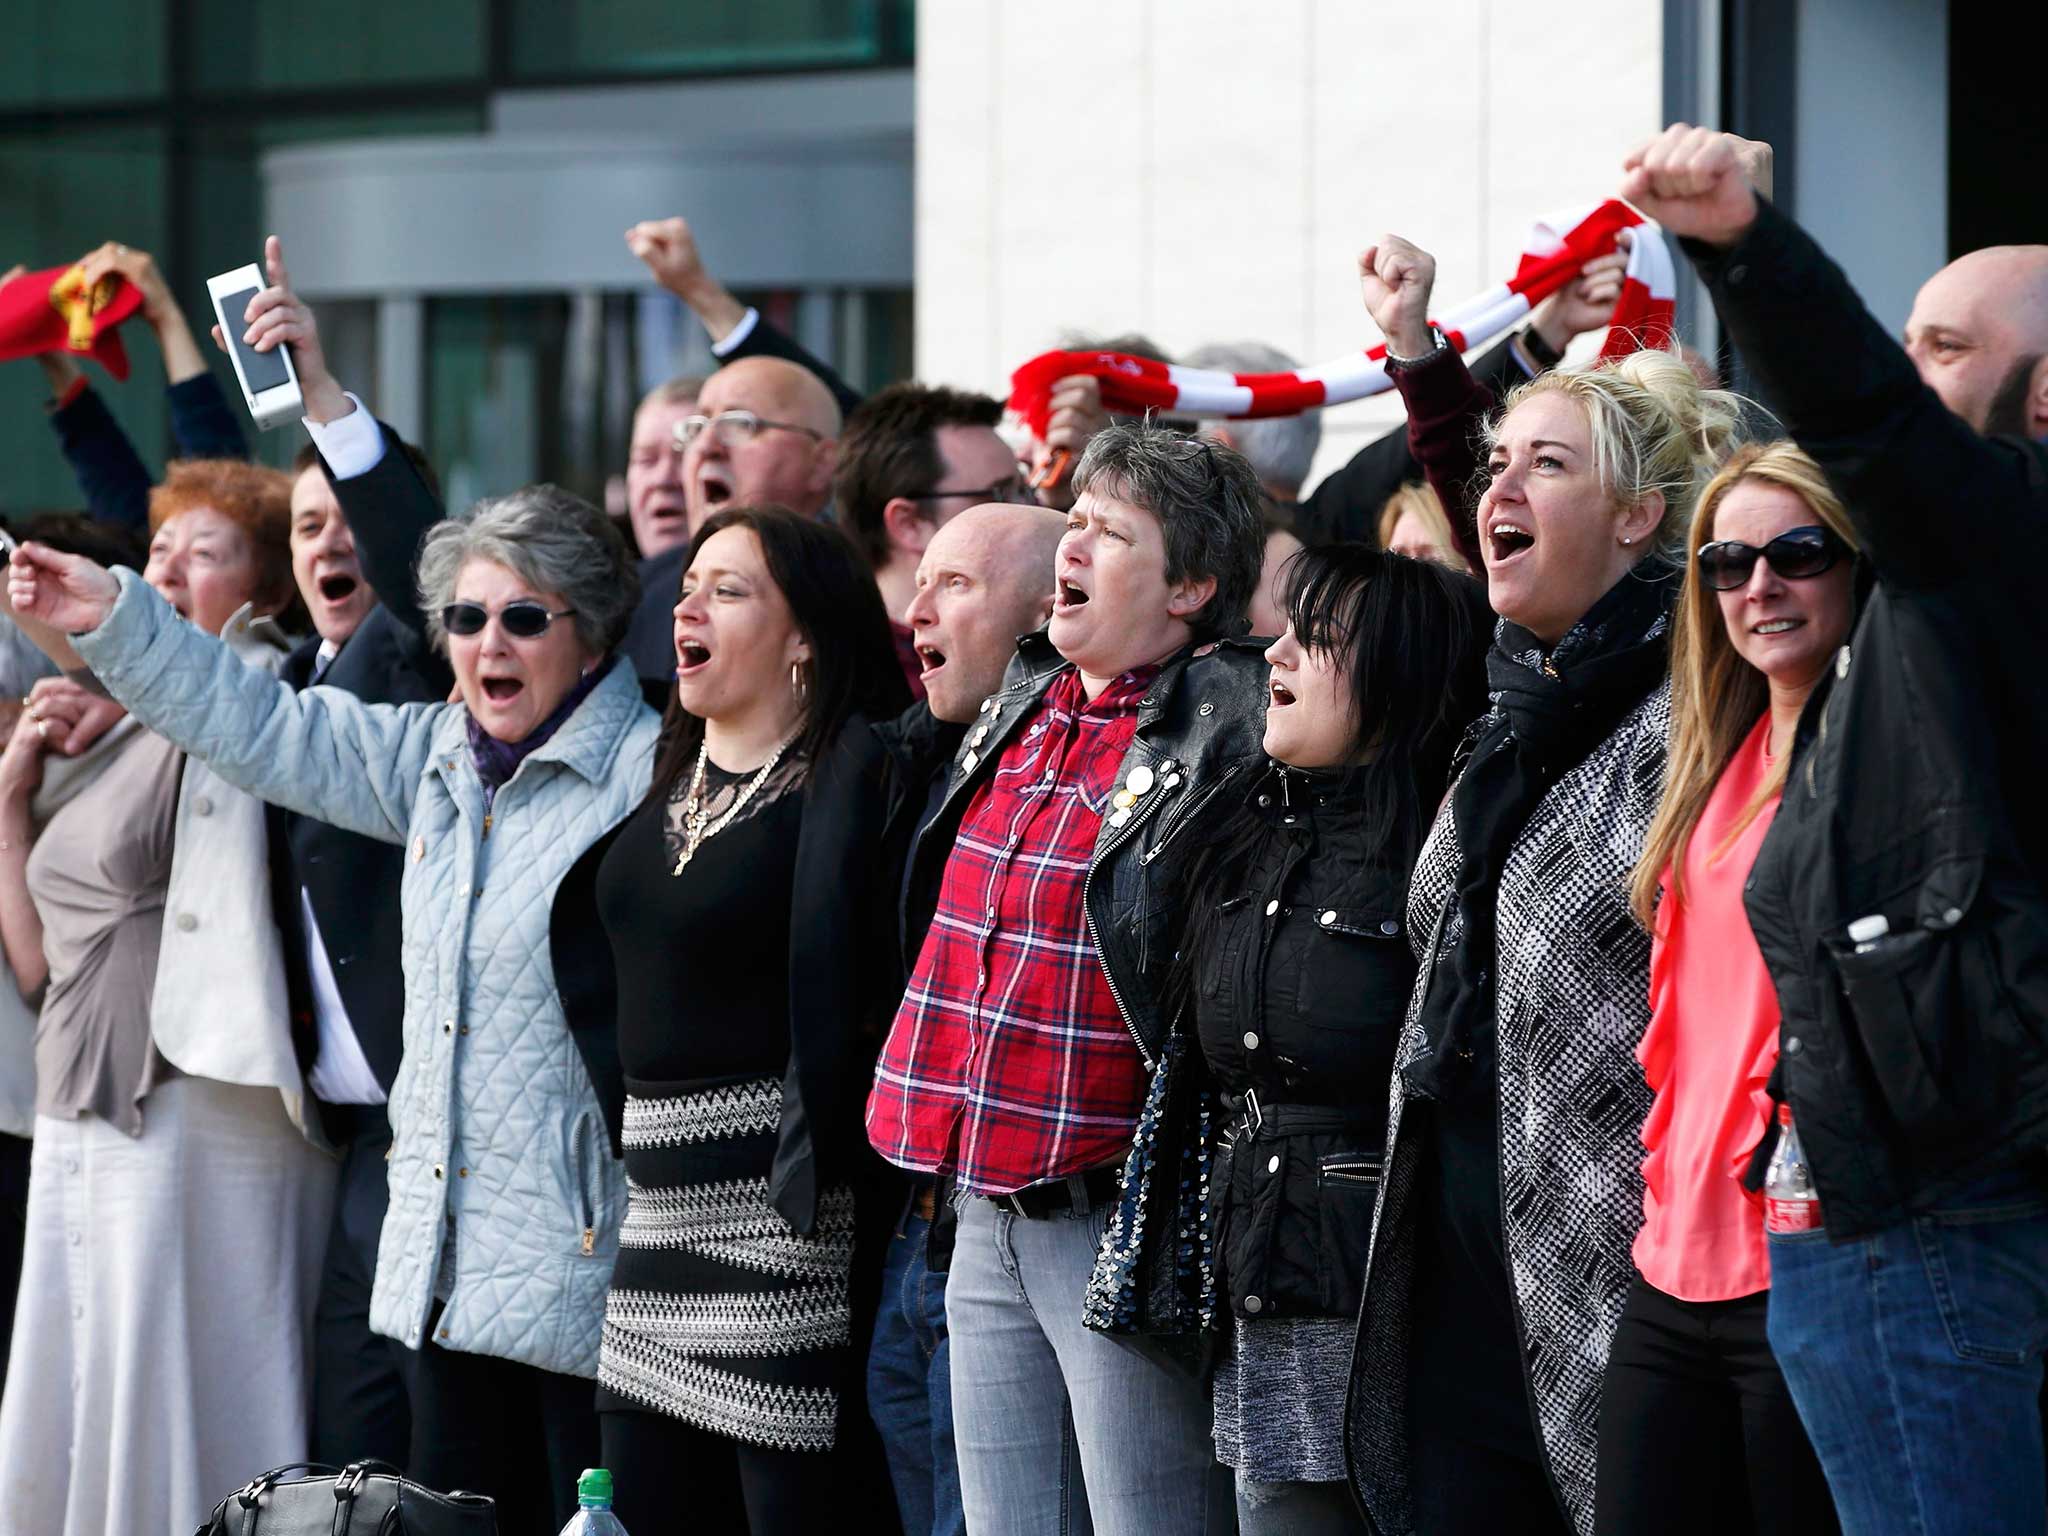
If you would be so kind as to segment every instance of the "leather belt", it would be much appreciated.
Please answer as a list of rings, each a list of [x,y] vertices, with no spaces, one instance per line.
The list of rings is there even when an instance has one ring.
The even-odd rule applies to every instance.
[[[1115,1199],[1121,1184],[1121,1165],[1103,1165],[1070,1177],[1034,1184],[1009,1194],[989,1197],[1000,1208],[1027,1219],[1040,1220],[1067,1214],[1085,1215]]]

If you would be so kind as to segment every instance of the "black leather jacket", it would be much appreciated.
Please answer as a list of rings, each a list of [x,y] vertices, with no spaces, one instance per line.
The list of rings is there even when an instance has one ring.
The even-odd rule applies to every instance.
[[[1259,745],[1263,733],[1267,675],[1260,646],[1244,639],[1190,646],[1172,656],[1140,703],[1136,731],[1117,782],[1142,768],[1149,782],[1122,823],[1105,816],[1084,886],[1084,918],[1124,1021],[1148,1066],[1153,1064],[1164,1033],[1158,996],[1172,958],[1185,894],[1185,858],[1195,844],[1181,833],[1199,821],[1202,809],[1233,782],[1245,783],[1264,761]],[[954,838],[975,787],[990,777],[1003,750],[1032,716],[1054,678],[1068,666],[1042,631],[1023,637],[998,692],[983,702],[981,717],[961,742],[940,807],[916,838],[905,905],[910,913],[932,913]]]
[[[1261,828],[1239,876],[1222,887],[1204,878],[1199,896],[1221,902],[1199,918],[1189,989],[1195,1028],[1210,1075],[1237,1113],[1212,1191],[1221,1290],[1236,1317],[1356,1316],[1378,1185],[1394,1051],[1415,972],[1404,912],[1409,870],[1405,862],[1366,858],[1358,791],[1360,770],[1311,774],[1272,765],[1204,841],[1233,844],[1249,818]]]
[[[1688,246],[1765,398],[1840,493],[1878,579],[1849,640],[1803,714],[1784,798],[1749,879],[1748,915],[1782,1002],[1781,1079],[1813,1169],[1829,1236],[1839,1240],[1886,1227],[1974,1179],[2032,1158],[2048,1143],[2048,817],[2039,794],[2048,723],[2030,654],[2040,626],[2040,573],[2048,559],[2048,448],[1981,437],[1942,405],[1832,263],[1792,221],[1766,204],[1748,237],[1725,254]],[[1849,937],[1849,924],[1882,917],[1888,932]]]

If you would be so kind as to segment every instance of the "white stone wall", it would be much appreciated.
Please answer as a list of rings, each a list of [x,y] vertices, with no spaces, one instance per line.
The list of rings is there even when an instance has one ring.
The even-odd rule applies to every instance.
[[[1438,254],[1440,300],[1452,304],[1507,275],[1531,221],[1548,210],[1610,194],[1625,150],[1661,125],[1661,6],[1650,0],[1030,0],[926,0],[917,7],[916,376],[1002,392],[1010,369],[1071,331],[1143,331],[1176,355],[1205,342],[1263,338],[1314,364],[1378,339],[1358,300],[1355,255],[1386,229],[1409,235]],[[1317,478],[1390,420],[1385,403],[1329,410]]]

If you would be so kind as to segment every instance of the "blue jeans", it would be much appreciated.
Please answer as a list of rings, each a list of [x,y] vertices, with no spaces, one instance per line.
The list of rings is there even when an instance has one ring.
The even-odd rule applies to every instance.
[[[910,1210],[886,1250],[881,1300],[868,1361],[867,1389],[870,1412],[883,1443],[906,1536],[963,1536],[965,1525],[954,1444],[946,1307],[946,1274],[930,1270],[927,1263],[928,1222]]]
[[[953,1355],[954,1414],[964,1509],[974,1536],[1200,1536],[1235,1529],[1231,1473],[1213,1460],[1210,1405],[1202,1385],[1081,1324],[1083,1297],[1109,1212],[1102,1210],[1039,1220],[1020,1217],[982,1198],[963,1199],[946,1300]]]
[[[2048,1346],[2048,1187],[2037,1157],[2033,1165],[1974,1184],[1928,1212],[1871,1237],[1832,1245],[1821,1231],[1769,1237],[1772,1283],[1767,1334],[1832,1489],[1846,1536],[1973,1536],[1994,1532],[2041,1532],[2048,1520],[2041,1406],[2044,1346]]]

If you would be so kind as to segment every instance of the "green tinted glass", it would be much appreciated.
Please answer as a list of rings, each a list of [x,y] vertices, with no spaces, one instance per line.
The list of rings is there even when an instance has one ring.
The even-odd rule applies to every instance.
[[[908,0],[754,0],[750,3],[680,4],[673,0],[611,0],[604,4],[565,4],[558,0],[505,0],[511,14],[512,66],[517,76],[550,78],[618,74],[656,75],[900,62],[908,57],[910,29]]]

